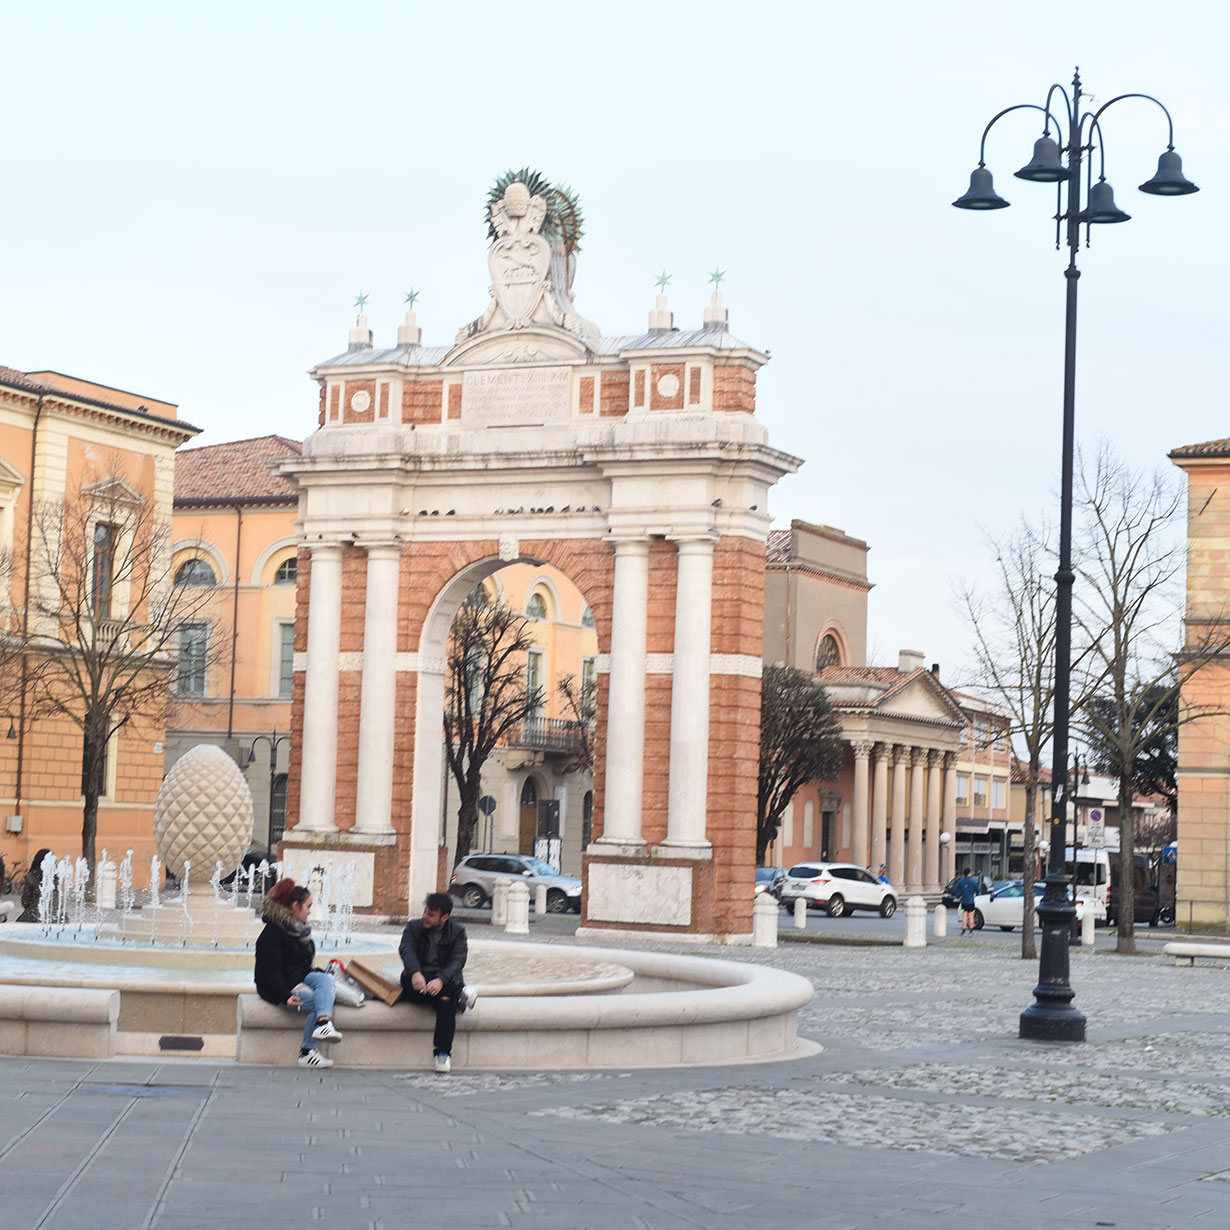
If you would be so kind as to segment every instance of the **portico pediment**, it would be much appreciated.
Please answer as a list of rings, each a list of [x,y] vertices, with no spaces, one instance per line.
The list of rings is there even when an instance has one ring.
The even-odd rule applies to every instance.
[[[848,680],[824,677],[822,682],[835,706],[849,713],[859,712],[880,719],[899,719],[917,723],[932,723],[952,728],[964,726],[966,719],[964,713],[950,695],[928,671],[920,670],[907,675],[887,672],[897,678],[867,678]]]
[[[558,329],[544,326],[485,333],[464,340],[451,349],[440,365],[446,369],[474,366],[498,366],[588,362],[593,354],[582,339]]]

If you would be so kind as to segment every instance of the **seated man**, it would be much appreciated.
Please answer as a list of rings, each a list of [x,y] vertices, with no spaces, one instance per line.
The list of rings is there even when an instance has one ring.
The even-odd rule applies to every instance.
[[[451,1052],[455,1031],[455,1016],[474,1004],[478,994],[462,982],[467,953],[467,939],[464,926],[451,920],[453,901],[446,892],[433,892],[427,896],[421,919],[413,920],[406,926],[398,949],[404,966],[401,977],[402,993],[398,1002],[409,1002],[433,1007],[437,1015],[433,1041],[434,1067],[439,1074],[451,1071]]]

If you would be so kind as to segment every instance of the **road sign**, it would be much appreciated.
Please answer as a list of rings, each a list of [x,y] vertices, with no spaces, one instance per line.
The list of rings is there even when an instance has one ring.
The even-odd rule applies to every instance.
[[[1095,808],[1089,811],[1087,830],[1087,845],[1095,847],[1103,847],[1105,843],[1105,826],[1104,815],[1101,809]]]

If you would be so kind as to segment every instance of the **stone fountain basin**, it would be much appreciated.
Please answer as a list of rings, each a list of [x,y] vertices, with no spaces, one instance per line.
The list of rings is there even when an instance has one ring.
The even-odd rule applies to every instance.
[[[616,1066],[628,1067],[745,1061],[789,1057],[800,1052],[795,1027],[797,1009],[812,997],[811,983],[794,974],[749,964],[685,955],[508,941],[472,940],[466,978],[480,990],[480,1009],[461,1018],[454,1056],[458,1066],[512,1068]],[[35,923],[6,929],[0,939],[0,984],[108,989],[120,992],[115,1053],[130,1055],[188,1055],[282,1064],[295,1055],[300,1024],[294,1015],[256,999],[251,976],[252,950],[113,947],[49,941]],[[339,1008],[337,1017],[348,1038],[335,1057],[340,1066],[424,1067],[431,1051],[418,1035],[432,1016],[428,1011],[371,1002],[362,1009]],[[322,949],[319,958],[360,956],[393,979],[401,969],[391,936],[366,934],[338,954]],[[242,1028],[237,1030],[237,1003],[241,1006]]]

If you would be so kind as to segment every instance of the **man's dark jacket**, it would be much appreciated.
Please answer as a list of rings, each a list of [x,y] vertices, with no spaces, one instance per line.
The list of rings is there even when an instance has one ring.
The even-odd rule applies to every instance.
[[[464,926],[450,917],[438,933],[437,960],[440,968],[435,975],[446,986],[461,981],[468,953],[466,932]],[[403,986],[409,987],[413,973],[423,971],[423,962],[428,954],[429,934],[421,918],[410,921],[404,930],[399,949],[404,968],[401,981]]]

